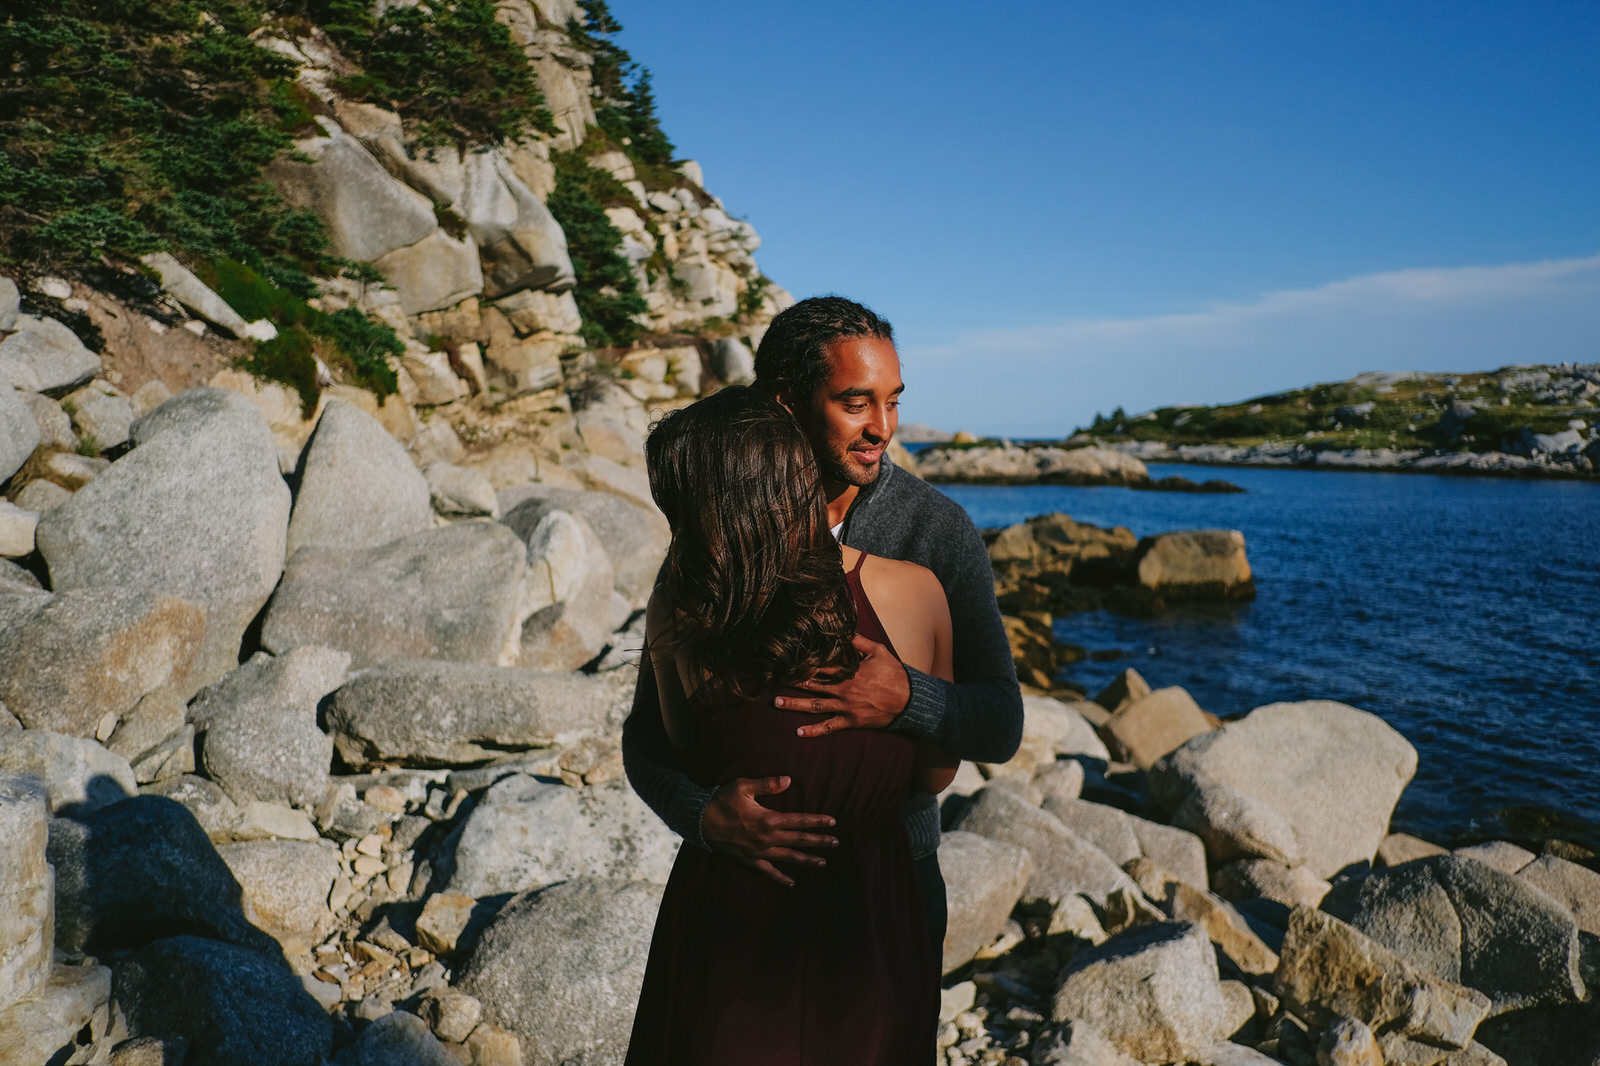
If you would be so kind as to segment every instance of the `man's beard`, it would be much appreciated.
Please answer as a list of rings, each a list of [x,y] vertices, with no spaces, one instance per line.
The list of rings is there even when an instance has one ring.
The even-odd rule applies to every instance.
[[[852,462],[849,457],[851,448],[857,445],[866,445],[865,441],[856,441],[835,453],[819,458],[820,472],[824,480],[860,487],[864,487],[873,483],[881,473],[883,462],[882,456],[868,468],[863,468],[860,464]]]

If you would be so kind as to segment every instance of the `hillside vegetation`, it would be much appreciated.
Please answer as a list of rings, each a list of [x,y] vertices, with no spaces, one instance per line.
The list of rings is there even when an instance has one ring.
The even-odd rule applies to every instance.
[[[1303,452],[1365,451],[1439,455],[1448,453],[1586,459],[1598,440],[1594,424],[1600,415],[1600,365],[1514,365],[1488,372],[1459,374],[1367,373],[1343,382],[1322,384],[1217,406],[1170,406],[1131,416],[1119,409],[1078,430],[1075,436],[1120,445],[1156,444],[1175,449],[1206,446],[1269,450],[1291,446]]]

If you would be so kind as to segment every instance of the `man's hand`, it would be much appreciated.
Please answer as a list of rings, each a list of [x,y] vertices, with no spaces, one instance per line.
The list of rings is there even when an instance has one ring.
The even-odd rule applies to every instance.
[[[827,815],[778,812],[761,805],[756,797],[781,793],[791,785],[787,775],[760,779],[735,779],[719,787],[706,807],[701,827],[703,837],[712,850],[735,858],[782,885],[792,888],[794,881],[773,864],[779,861],[810,866],[823,866],[826,862],[821,856],[795,849],[806,847],[836,847],[837,837],[809,831],[835,826],[835,819]]]
[[[820,737],[839,729],[879,729],[891,724],[904,709],[910,697],[910,683],[903,664],[881,644],[857,635],[853,643],[862,656],[859,668],[851,678],[833,683],[814,683],[804,687],[807,697],[775,697],[774,706],[783,709],[830,716],[820,722],[801,727],[796,731],[800,737]]]

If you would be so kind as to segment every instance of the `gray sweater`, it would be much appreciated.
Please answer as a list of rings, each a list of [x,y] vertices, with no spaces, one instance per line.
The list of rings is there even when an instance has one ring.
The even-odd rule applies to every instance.
[[[981,537],[961,507],[912,474],[895,467],[885,457],[879,478],[861,490],[845,519],[841,542],[874,555],[915,562],[932,570],[943,585],[953,621],[954,684],[908,668],[911,698],[892,728],[929,741],[964,761],[1004,762],[1014,754],[1021,741],[1023,709],[1010,650],[994,595],[992,573]],[[632,709],[623,730],[623,754],[629,781],[648,805],[686,841],[705,848],[700,822],[713,791],[697,784],[680,768],[662,724],[653,670],[641,669]],[[905,813],[913,856],[920,858],[937,850],[940,820],[935,797],[918,789],[908,798]]]

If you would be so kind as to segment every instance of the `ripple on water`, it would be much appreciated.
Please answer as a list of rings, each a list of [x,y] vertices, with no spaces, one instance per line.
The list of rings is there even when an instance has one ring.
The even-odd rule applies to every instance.
[[[1201,496],[1059,486],[944,486],[980,526],[1000,526],[1054,510],[1100,526],[1124,525],[1140,536],[1179,528],[1234,527],[1245,533],[1258,595],[1251,605],[1180,610],[1156,619],[1122,618],[1098,612],[1057,619],[1057,638],[1095,651],[1120,650],[1118,660],[1073,664],[1063,676],[1094,692],[1131,665],[1157,686],[1182,685],[1206,708],[1227,716],[1280,700],[1336,699],[1380,714],[1419,748],[1419,771],[1397,810],[1396,823],[1408,831],[1445,840],[1489,833],[1528,834],[1529,827],[1554,826],[1567,836],[1600,843],[1600,666],[1595,662],[1594,609],[1600,602],[1600,484],[1327,472],[1154,466],[1152,476],[1222,477],[1250,490],[1239,496]]]

